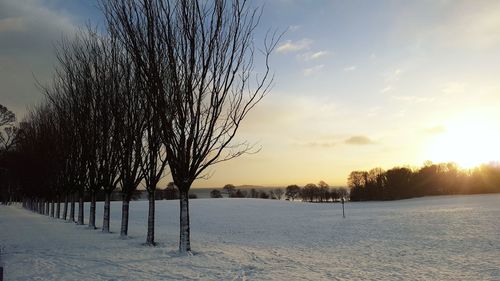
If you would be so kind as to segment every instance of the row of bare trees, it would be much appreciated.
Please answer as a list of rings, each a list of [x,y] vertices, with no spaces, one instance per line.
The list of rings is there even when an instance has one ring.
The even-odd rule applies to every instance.
[[[285,191],[285,195],[288,200],[292,200],[300,199],[307,202],[317,202],[321,203],[328,202],[334,202],[339,200],[343,198],[345,199],[350,195],[347,189],[342,187],[336,188],[331,188],[325,181],[321,181],[317,184],[311,183],[307,184],[303,187],[296,185],[291,185],[287,186]]]
[[[233,141],[241,123],[250,111],[267,93],[273,80],[269,67],[269,57],[281,36],[274,34],[265,37],[263,48],[255,49],[253,36],[260,20],[261,10],[250,6],[246,0],[187,1],[175,0],[111,0],[99,2],[107,23],[105,31],[89,26],[72,37],[64,38],[57,46],[57,66],[52,83],[40,87],[47,97],[44,103],[32,109],[21,125],[16,150],[30,176],[18,180],[26,207],[45,213],[49,201],[52,209],[57,208],[54,216],[67,219],[68,204],[70,208],[69,219],[84,225],[84,196],[90,196],[89,227],[95,228],[96,194],[104,191],[105,197],[102,232],[109,232],[110,216],[110,195],[117,189],[122,193],[122,211],[121,236],[127,236],[130,198],[139,185],[144,185],[149,195],[149,211],[147,243],[154,244],[154,202],[156,185],[168,171],[180,193],[180,252],[190,251],[189,201],[188,193],[194,181],[207,176],[207,168],[217,163],[235,158],[254,149],[250,143]],[[256,69],[253,61],[263,59],[263,65]],[[77,220],[74,218],[75,200],[79,204]],[[60,202],[64,202],[63,215],[59,214]]]

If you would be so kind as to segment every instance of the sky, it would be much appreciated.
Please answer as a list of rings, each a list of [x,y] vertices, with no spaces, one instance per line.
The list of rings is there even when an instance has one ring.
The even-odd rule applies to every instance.
[[[237,137],[255,144],[259,152],[213,166],[209,172],[209,179],[195,181],[194,187],[219,187],[228,183],[239,185],[285,186],[291,184],[317,183],[322,180],[333,186],[345,185],[349,172],[380,167],[387,169],[396,166],[420,166],[427,160],[438,162],[452,161],[465,168],[500,159],[500,19],[500,1],[461,0],[376,1],[289,0],[255,0],[250,5],[263,5],[264,11],[254,41],[257,47],[262,46],[266,30],[276,30],[285,32],[270,61],[275,77],[273,89],[246,118]],[[43,100],[34,79],[44,83],[50,79],[55,63],[53,45],[65,34],[70,34],[87,22],[103,24],[102,15],[93,0],[0,0],[0,103],[12,109],[21,120],[27,108]]]

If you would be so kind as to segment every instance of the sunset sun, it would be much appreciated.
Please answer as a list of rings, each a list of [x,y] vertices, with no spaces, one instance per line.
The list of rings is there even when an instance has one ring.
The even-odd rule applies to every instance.
[[[454,119],[446,123],[441,133],[436,136],[429,146],[427,155],[428,159],[434,162],[455,162],[463,168],[471,168],[481,164],[500,160],[500,149],[498,145],[500,139],[500,135],[496,127],[496,125],[492,117],[479,114],[467,114]]]

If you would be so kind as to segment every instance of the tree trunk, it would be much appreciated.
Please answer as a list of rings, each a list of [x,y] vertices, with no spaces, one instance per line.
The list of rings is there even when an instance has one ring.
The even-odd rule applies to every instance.
[[[56,210],[56,218],[59,219],[60,217],[60,196],[57,197]]]
[[[44,214],[48,216],[50,215],[50,202],[48,201],[43,200],[42,203],[42,209],[45,205],[45,209]]]
[[[105,192],[104,213],[103,211],[103,223],[102,232],[107,233],[111,232],[110,231],[110,200],[111,192]]]
[[[65,220],[67,219],[68,203],[68,194],[65,194],[65,198],[63,210],[63,218],[61,219]]]
[[[186,253],[191,251],[190,242],[190,233],[189,210],[189,202],[188,191],[184,190],[180,190],[180,234],[179,249],[180,253]]]
[[[89,223],[88,227],[91,228],[96,229],[95,223],[96,211],[96,196],[95,191],[92,191],[91,194],[90,210],[89,219]]]
[[[76,222],[75,217],[75,195],[74,192],[71,196],[70,212],[69,219],[70,221],[75,222]]]
[[[51,200],[50,205],[50,217],[54,217],[55,201],[53,200]]]
[[[121,227],[120,236],[123,238],[127,237],[128,233],[128,229],[129,209],[129,199],[126,197],[128,196],[123,196],[122,203],[122,214]]]
[[[150,191],[152,192],[148,192],[149,202],[148,223],[147,237],[146,244],[153,246],[155,245],[154,239],[155,231],[155,190]]]
[[[78,216],[78,220],[77,224],[80,225],[84,225],[84,195],[82,191],[79,195],[79,205]]]

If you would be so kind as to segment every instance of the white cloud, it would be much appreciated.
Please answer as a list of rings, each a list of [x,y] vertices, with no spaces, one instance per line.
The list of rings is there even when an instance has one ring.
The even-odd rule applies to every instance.
[[[311,60],[318,59],[327,55],[329,53],[326,51],[321,51],[313,53],[310,57]]]
[[[353,65],[349,66],[348,66],[344,68],[344,71],[349,72],[353,71],[357,69],[357,66]]]
[[[312,67],[304,69],[303,72],[304,76],[310,76],[319,72],[324,68],[324,65],[317,65]]]
[[[308,52],[298,55],[298,58],[303,61],[311,61],[319,59],[324,57],[328,55],[330,53],[327,51],[319,51],[317,52]]]
[[[446,94],[457,94],[464,93],[465,91],[465,83],[457,82],[449,82],[444,85],[441,91]]]
[[[392,98],[396,99],[396,100],[409,102],[414,103],[432,102],[436,99],[433,97],[428,97],[410,96],[392,96]]]
[[[392,90],[392,86],[388,85],[390,86],[387,86],[379,91],[381,93],[386,93]]]
[[[313,41],[309,39],[305,38],[298,41],[292,42],[294,41],[288,40],[286,41],[277,48],[277,52],[280,53],[287,53],[300,51],[309,49]]]
[[[400,78],[401,73],[402,73],[401,69],[397,69],[393,71],[385,74],[384,73],[385,81],[388,83],[392,83],[398,81]]]

